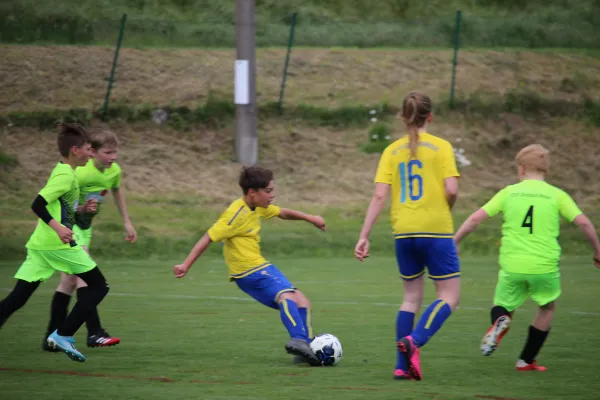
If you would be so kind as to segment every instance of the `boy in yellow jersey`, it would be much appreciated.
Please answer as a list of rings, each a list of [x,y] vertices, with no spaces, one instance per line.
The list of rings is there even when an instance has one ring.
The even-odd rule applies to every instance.
[[[80,294],[79,299],[70,313],[47,338],[48,346],[62,350],[73,360],[82,362],[86,359],[74,346],[75,341],[72,337],[109,291],[104,277],[95,263],[74,238],[72,229],[75,224],[75,211],[78,207],[79,189],[74,169],[87,163],[90,155],[90,147],[88,133],[80,126],[73,124],[62,124],[58,139],[58,147],[63,160],[56,165],[49,179],[32,204],[32,209],[39,218],[35,231],[27,243],[27,258],[16,273],[17,284],[13,290],[0,304],[0,328],[14,312],[23,307],[40,283],[50,278],[56,270],[79,277],[88,285]]]
[[[549,168],[549,151],[539,144],[533,144],[522,149],[516,156],[519,183],[508,186],[500,191],[486,204],[467,219],[456,233],[455,240],[457,245],[482,222],[503,212],[502,238],[499,259],[500,268],[491,315],[491,326],[484,336],[481,346],[482,355],[488,356],[492,354],[510,327],[512,315],[530,296],[538,306],[538,312],[529,330],[525,346],[516,365],[517,371],[546,371],[545,367],[537,365],[536,358],[548,335],[555,310],[555,302],[561,294],[559,264],[561,250],[558,240],[561,217],[579,226],[594,250],[593,263],[600,268],[600,243],[593,225],[567,193],[545,182],[545,177]]]
[[[73,232],[77,242],[88,254],[91,243],[92,233],[92,220],[98,213],[105,196],[110,190],[124,221],[124,226],[127,233],[126,240],[132,243],[136,241],[137,235],[129,217],[123,192],[120,188],[121,178],[121,168],[116,162],[118,146],[118,139],[114,133],[106,130],[98,130],[90,133],[90,139],[93,158],[88,161],[86,165],[76,168],[75,172],[80,189],[79,201],[81,205],[75,215],[76,223],[73,227]],[[47,331],[51,333],[59,326],[66,317],[70,300],[76,289],[79,293],[86,286],[85,282],[76,276],[62,273],[60,282],[52,299],[50,320]],[[120,338],[112,337],[102,328],[97,309],[94,309],[86,321],[88,333],[87,343],[88,347],[97,347],[112,346],[120,343]],[[44,340],[42,347],[45,351],[54,351]]]
[[[224,242],[223,253],[229,272],[229,279],[237,284],[240,289],[264,305],[279,310],[281,319],[291,337],[285,347],[287,352],[295,355],[312,365],[319,365],[320,362],[309,346],[312,337],[311,318],[311,305],[305,295],[289,282],[287,278],[272,264],[261,255],[259,244],[260,240],[261,220],[276,217],[288,220],[303,220],[309,222],[319,229],[325,231],[325,222],[322,217],[307,214],[294,210],[282,208],[271,204],[274,198],[274,189],[273,174],[270,170],[255,166],[242,169],[239,184],[243,191],[243,197],[232,203],[193,248],[183,263],[174,267],[174,273],[177,278],[184,277],[193,264],[212,242]]]
[[[375,179],[375,193],[370,203],[355,251],[355,256],[360,262],[369,256],[369,234],[384,206],[390,187],[392,191],[391,220],[395,236],[396,256],[401,278],[404,282],[404,299],[396,318],[397,360],[394,372],[394,379],[422,379],[420,364],[420,349],[441,327],[458,303],[460,292],[460,269],[456,248],[453,241],[453,224],[451,210],[458,193],[457,178],[459,177],[451,144],[445,140],[427,133],[427,125],[432,119],[432,107],[430,98],[419,92],[412,92],[404,99],[401,116],[407,127],[408,134],[388,146],[382,154]],[[437,298],[422,314],[414,329],[414,319],[421,306],[423,296],[425,267],[435,284]]]

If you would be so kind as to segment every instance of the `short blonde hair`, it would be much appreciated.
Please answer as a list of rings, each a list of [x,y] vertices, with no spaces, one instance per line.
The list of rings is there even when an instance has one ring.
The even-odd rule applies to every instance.
[[[517,165],[524,167],[526,171],[548,173],[550,164],[550,151],[540,144],[532,144],[520,150],[515,159]]]
[[[90,143],[92,148],[96,150],[101,149],[99,148],[111,146],[117,147],[119,143],[117,136],[112,131],[104,130],[92,130],[90,133]]]

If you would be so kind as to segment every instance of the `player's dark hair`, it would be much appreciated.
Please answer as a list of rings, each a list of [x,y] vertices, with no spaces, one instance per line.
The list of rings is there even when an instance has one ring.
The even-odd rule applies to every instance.
[[[58,126],[60,130],[57,141],[60,154],[64,157],[68,157],[72,147],[77,147],[79,148],[90,142],[89,134],[81,125],[74,123],[63,123]]]
[[[258,190],[266,188],[273,179],[273,173],[271,170],[257,166],[251,166],[249,167],[244,167],[240,174],[239,180],[239,184],[242,189],[244,194],[247,194],[250,189]]]
[[[402,108],[401,117],[407,126],[409,133],[411,158],[415,158],[416,156],[418,145],[418,129],[422,127],[425,123],[432,111],[432,103],[430,98],[422,92],[410,92],[403,101]]]

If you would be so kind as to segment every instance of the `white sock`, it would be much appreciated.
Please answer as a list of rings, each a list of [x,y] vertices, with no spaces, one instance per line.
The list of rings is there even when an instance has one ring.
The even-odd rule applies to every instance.
[[[523,360],[521,359],[517,361],[516,366],[517,367],[521,368],[526,367],[530,365]]]

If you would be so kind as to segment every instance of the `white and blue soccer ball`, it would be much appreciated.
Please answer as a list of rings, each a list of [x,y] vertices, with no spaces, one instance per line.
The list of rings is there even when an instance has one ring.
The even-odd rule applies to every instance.
[[[322,366],[332,366],[336,365],[341,361],[343,354],[342,346],[340,341],[335,335],[324,333],[326,334],[320,334],[314,337],[310,344],[312,350],[320,361]]]

